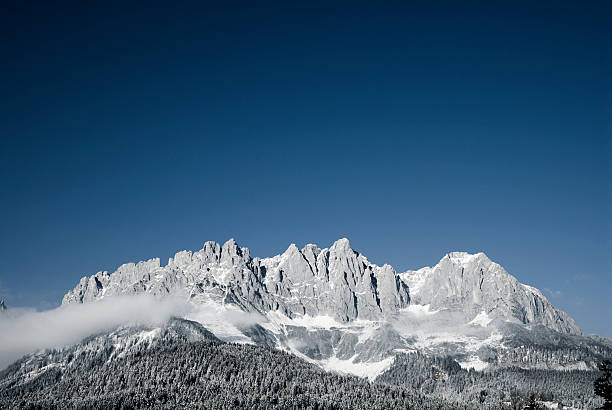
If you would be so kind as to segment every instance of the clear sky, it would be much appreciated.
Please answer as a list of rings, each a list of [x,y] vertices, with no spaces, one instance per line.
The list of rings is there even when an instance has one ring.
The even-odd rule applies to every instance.
[[[2,228],[0,232],[0,296],[10,306],[53,307],[82,276],[152,257],[166,258],[181,249],[199,249],[206,240],[224,241],[232,237],[262,258],[280,253],[290,244],[316,243],[324,247],[344,236],[374,263],[389,263],[400,271],[434,264],[451,250],[483,251],[521,281],[542,289],[554,304],[572,315],[585,332],[612,337],[612,282],[611,11],[610,2],[457,2],[415,6],[396,4],[356,6],[352,3],[306,2],[301,6],[267,3],[258,7],[223,1],[187,6],[182,2],[136,6],[37,5],[18,1],[3,5],[0,28],[1,65],[0,162]]]

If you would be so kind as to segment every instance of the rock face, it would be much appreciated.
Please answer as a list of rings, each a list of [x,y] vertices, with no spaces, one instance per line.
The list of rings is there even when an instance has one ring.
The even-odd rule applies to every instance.
[[[571,317],[554,307],[537,289],[520,283],[498,264],[494,263],[483,253],[471,255],[464,252],[453,252],[444,256],[437,265],[401,274],[403,280],[408,284],[413,302],[418,304],[429,305],[432,310],[462,310],[470,317],[488,318],[486,320],[500,319],[516,321],[526,325],[541,325],[562,333],[581,334],[580,330]]]
[[[0,300],[0,312],[7,310],[7,308],[4,302],[5,301]]]
[[[121,265],[114,273],[100,272],[90,277],[84,277],[75,288],[64,296],[62,304],[90,302],[112,295],[146,293],[161,295],[178,292],[186,292],[191,299],[197,302],[212,299],[226,303],[234,303],[245,310],[261,312],[278,311],[291,318],[297,315],[330,316],[341,322],[348,322],[356,319],[383,320],[409,304],[408,288],[390,265],[379,266],[372,264],[362,255],[351,249],[348,239],[340,239],[329,248],[321,249],[314,245],[307,245],[300,251],[293,243],[283,254],[267,259],[251,258],[248,248],[240,248],[232,238],[221,246],[213,242],[206,242],[203,248],[198,252],[183,251],[170,258],[166,266],[161,266],[159,259]]]
[[[147,293],[155,295],[184,292],[194,302],[213,300],[224,303],[232,303],[247,311],[266,312],[277,311],[291,318],[304,316],[328,316],[345,323],[359,319],[377,321],[389,319],[412,304],[429,306],[430,310],[447,310],[464,312],[469,318],[491,320],[498,319],[530,325],[541,325],[563,333],[580,334],[580,330],[568,315],[556,309],[538,290],[522,284],[482,253],[474,255],[458,252],[447,254],[436,266],[398,274],[390,265],[378,266],[369,262],[366,257],[352,249],[347,239],[340,239],[329,248],[321,249],[315,245],[307,245],[301,250],[292,244],[283,254],[263,259],[251,257],[248,249],[240,247],[231,239],[221,246],[214,242],[206,242],[200,251],[180,251],[162,267],[158,258],[143,262],[124,264],[113,273],[100,272],[90,277],[84,277],[74,289],[65,295],[62,304],[90,302],[112,295]]]

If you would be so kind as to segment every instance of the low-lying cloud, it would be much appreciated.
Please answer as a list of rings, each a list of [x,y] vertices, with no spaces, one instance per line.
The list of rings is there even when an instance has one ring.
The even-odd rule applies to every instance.
[[[93,303],[68,305],[45,311],[37,311],[26,309],[10,309],[0,314],[0,369],[4,368],[12,362],[24,355],[41,349],[61,347],[76,343],[88,336],[100,332],[113,329],[119,326],[135,324],[158,325],[163,323],[173,316],[183,316],[190,310],[190,305],[182,298],[170,298],[160,299],[146,295],[122,296],[109,298]]]

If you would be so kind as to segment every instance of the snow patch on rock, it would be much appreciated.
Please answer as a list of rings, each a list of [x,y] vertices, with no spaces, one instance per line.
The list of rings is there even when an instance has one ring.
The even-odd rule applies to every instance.
[[[481,371],[485,369],[489,366],[489,364],[483,361],[477,356],[472,356],[467,360],[458,362],[461,367],[465,369],[473,369],[477,371]]]
[[[305,315],[300,317],[290,318],[278,311],[267,312],[267,318],[274,324],[281,325],[286,325],[304,327],[310,330],[315,329],[327,329],[347,327],[347,325],[339,322],[330,316],[324,315],[313,316]]]
[[[439,312],[439,310],[431,310],[431,306],[430,304],[424,305],[412,304],[407,307],[407,308],[400,310],[400,313],[407,313],[419,316],[424,316],[433,315]]]
[[[351,358],[346,360],[342,360],[335,357],[319,362],[322,368],[329,371],[333,371],[344,374],[351,374],[360,377],[367,377],[371,382],[378,376],[390,368],[394,361],[395,357],[389,357],[380,361],[374,362],[355,362],[356,355]]]
[[[489,323],[493,320],[486,312],[482,311],[473,319],[468,323],[470,324],[477,325],[483,327],[487,327]]]
[[[198,322],[205,327],[221,340],[229,342],[248,344],[254,344],[251,338],[247,337],[243,333],[237,326],[242,322],[247,323],[251,321],[249,314],[231,305],[222,305],[209,300],[207,303],[200,305],[194,305],[194,310],[187,315],[186,319]]]

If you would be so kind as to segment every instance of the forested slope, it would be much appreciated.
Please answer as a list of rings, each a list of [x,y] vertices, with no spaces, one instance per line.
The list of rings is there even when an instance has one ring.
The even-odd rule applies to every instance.
[[[0,391],[0,408],[44,408],[67,409],[112,408],[180,408],[223,409],[233,408],[272,409],[301,408],[320,409],[450,409],[475,408],[426,397],[408,388],[371,383],[363,379],[329,373],[292,355],[266,347],[234,344],[209,340],[179,344],[168,342],[149,349],[107,361],[102,353],[92,356],[84,354],[68,358],[72,362],[62,370],[59,366],[46,365],[47,369],[31,380],[6,386]],[[5,378],[19,367],[19,361],[0,375]]]
[[[579,408],[594,408],[602,404],[593,392],[593,382],[600,374],[595,371],[574,370],[570,371],[530,369],[511,367],[482,372],[463,369],[450,357],[429,357],[419,353],[397,355],[392,367],[377,378],[377,382],[391,385],[408,387],[426,394],[431,397],[442,397],[456,401],[492,405],[502,402],[509,402],[513,396],[526,397],[534,394],[544,401],[561,403],[566,406],[575,406]]]

